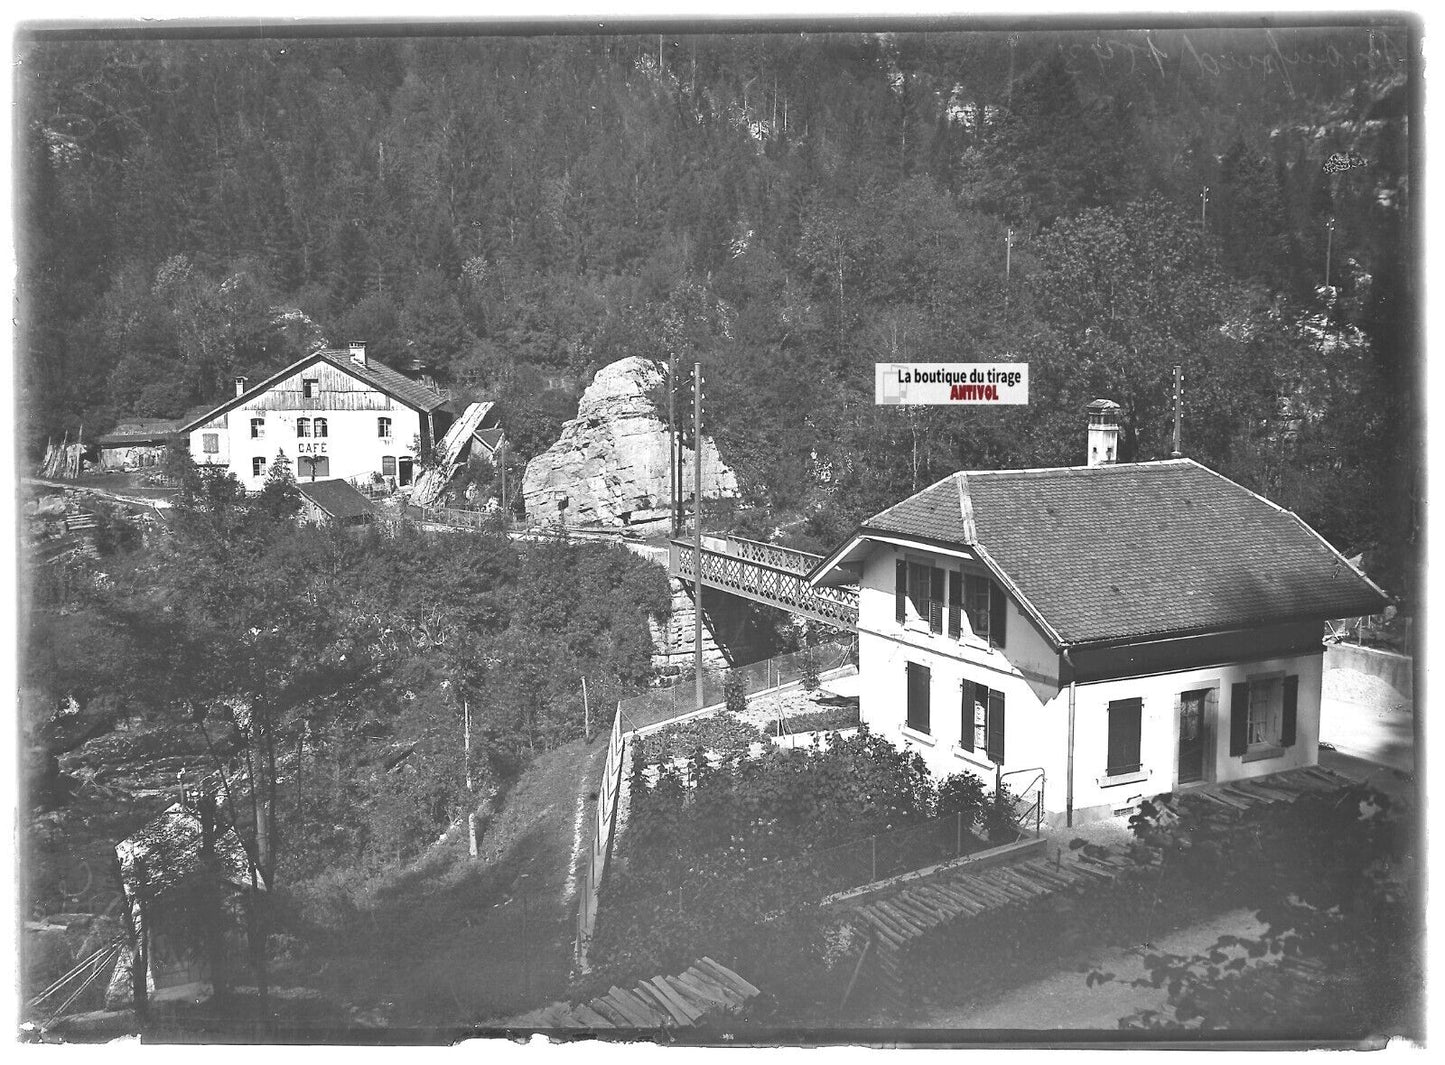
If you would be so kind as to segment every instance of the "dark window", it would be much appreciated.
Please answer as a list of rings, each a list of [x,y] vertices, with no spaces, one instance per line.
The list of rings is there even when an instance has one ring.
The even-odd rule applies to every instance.
[[[984,751],[988,758],[997,765],[1004,764],[1005,700],[1002,692],[965,679],[963,683],[962,708],[960,727],[960,746],[969,752]]]
[[[203,452],[210,454],[214,454],[219,452],[219,438],[218,434],[212,433],[204,433],[202,436],[202,444]]]
[[[318,381],[315,379],[303,379],[302,388],[304,398],[313,398],[316,396]]]
[[[906,592],[908,601],[912,603],[914,612],[919,619],[927,622],[931,631],[938,633],[943,632],[945,574],[943,570],[923,563],[909,562],[906,568]]]
[[[301,456],[298,460],[298,472],[301,477],[313,479],[324,477],[329,477],[329,457],[321,457]]]
[[[907,696],[906,723],[909,728],[927,735],[930,731],[930,700],[931,672],[929,668],[915,663],[907,663],[906,669],[907,681]]]
[[[296,434],[299,439],[311,436],[310,426],[311,427],[310,419],[306,418],[298,418],[296,424]]]
[[[1005,647],[1007,598],[1001,589],[985,575],[964,573],[963,608],[968,617],[970,626],[975,636],[988,642],[991,646],[1000,648]]]
[[[900,626],[905,623],[907,615],[907,583],[908,565],[906,561],[900,559],[895,562],[895,599],[896,621]]]
[[[378,436],[381,438],[390,438],[392,435],[392,420],[388,417],[378,417]]]
[[[1108,709],[1108,724],[1107,775],[1112,776],[1136,772],[1141,768],[1141,746],[1142,700],[1136,698],[1110,702]]]
[[[264,438],[264,418],[252,418],[250,421],[250,434],[253,439]]]
[[[265,473],[266,461],[264,457],[253,457],[253,477],[260,477]]]
[[[963,574],[958,571],[949,572],[947,609],[948,623],[948,635],[952,638],[958,639],[961,634],[961,623],[963,592]]]
[[[393,456],[383,456],[382,461],[382,475],[392,477],[396,476],[396,458]]]
[[[328,433],[327,419],[322,417],[318,417],[314,419],[313,428],[314,430],[313,435],[316,437],[326,437]]]
[[[1231,685],[1230,722],[1230,755],[1241,756],[1252,750],[1291,746],[1296,742],[1298,723],[1298,675],[1265,677]]]

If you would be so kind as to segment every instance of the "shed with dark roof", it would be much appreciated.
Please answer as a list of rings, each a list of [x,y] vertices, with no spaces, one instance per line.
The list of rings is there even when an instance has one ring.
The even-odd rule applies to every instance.
[[[353,485],[342,479],[330,479],[318,481],[299,482],[297,487],[303,501],[302,519],[314,522],[329,522],[346,525],[367,524],[374,522],[379,512],[373,503]]]

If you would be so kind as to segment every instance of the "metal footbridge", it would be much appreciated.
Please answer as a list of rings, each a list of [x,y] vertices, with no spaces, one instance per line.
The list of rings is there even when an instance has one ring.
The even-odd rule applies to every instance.
[[[823,556],[732,536],[723,539],[704,536],[701,554],[701,585],[793,613],[834,627],[856,631],[858,619],[858,586],[811,587],[805,578]],[[691,583],[697,578],[697,549],[691,540],[675,539],[670,541],[669,569],[671,576]]]

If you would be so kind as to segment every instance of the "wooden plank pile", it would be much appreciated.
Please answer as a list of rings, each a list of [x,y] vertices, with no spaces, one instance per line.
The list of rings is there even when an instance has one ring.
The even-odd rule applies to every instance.
[[[580,1005],[558,1002],[513,1019],[505,1024],[506,1028],[635,1029],[653,1029],[704,1026],[718,1015],[735,1011],[760,991],[736,973],[705,955],[681,974],[647,979],[627,991],[614,985],[607,993]]]
[[[848,900],[841,908],[873,934],[881,998],[895,1007],[903,1002],[904,951],[915,940],[944,925],[1011,908],[1028,906],[1044,897],[1097,891],[1144,868],[1121,847],[1088,846],[1078,849],[1057,851],[1054,859],[1034,857],[1008,864],[973,870],[967,865],[945,868],[933,876],[900,884],[878,893]],[[1210,820],[1237,820],[1255,806],[1294,802],[1308,792],[1334,792],[1354,781],[1328,769],[1312,766],[1256,780],[1210,785],[1185,792],[1180,797],[1181,816]]]
[[[83,450],[80,436],[74,444],[68,441],[68,433],[58,445],[52,440],[47,442],[47,449],[40,468],[41,475],[49,478],[74,479],[79,477]]]

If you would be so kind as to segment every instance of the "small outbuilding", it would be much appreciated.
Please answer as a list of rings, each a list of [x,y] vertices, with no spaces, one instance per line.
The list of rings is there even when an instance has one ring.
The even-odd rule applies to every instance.
[[[374,523],[380,514],[374,504],[351,483],[340,479],[300,482],[297,487],[302,500],[301,520],[313,524],[362,525]]]

